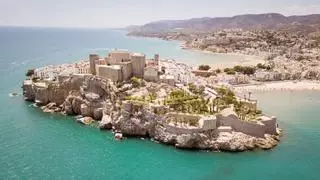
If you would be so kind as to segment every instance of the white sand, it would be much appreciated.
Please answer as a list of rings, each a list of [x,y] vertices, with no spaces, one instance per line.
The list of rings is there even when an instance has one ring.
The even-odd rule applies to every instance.
[[[280,81],[278,82],[269,82],[256,85],[249,85],[235,86],[234,88],[236,92],[256,92],[275,91],[290,91],[309,90],[319,90],[320,92],[320,81],[300,81],[296,82],[292,81]]]
[[[186,50],[203,53],[221,55],[228,55],[235,56],[239,57],[237,61],[226,61],[221,63],[213,62],[210,65],[214,66],[216,68],[223,69],[228,68],[232,68],[237,65],[244,66],[255,66],[259,63],[265,64],[264,58],[263,56],[249,55],[238,53],[218,53],[205,50],[194,49],[190,48],[185,48]]]

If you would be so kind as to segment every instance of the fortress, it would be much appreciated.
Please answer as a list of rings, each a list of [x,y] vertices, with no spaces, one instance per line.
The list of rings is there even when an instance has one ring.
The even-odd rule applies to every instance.
[[[120,50],[114,50],[109,53],[107,57],[101,58],[95,54],[90,54],[89,56],[90,74],[96,75],[103,78],[110,79],[115,82],[119,82],[127,80],[134,76],[134,77],[143,78],[150,81],[157,81],[159,78],[159,67],[158,69],[159,61],[159,56],[157,53],[152,61],[151,59],[149,64],[146,63],[146,56],[141,53],[132,53],[128,51]]]

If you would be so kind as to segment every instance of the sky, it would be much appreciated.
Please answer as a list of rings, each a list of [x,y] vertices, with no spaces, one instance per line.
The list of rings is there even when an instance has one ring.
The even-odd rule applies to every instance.
[[[242,14],[251,14],[268,13],[273,12],[288,15],[320,14],[320,0],[217,0],[125,0],[0,0],[0,26],[18,26],[51,27],[74,27],[97,28],[111,28],[124,27],[130,25],[141,25],[152,21],[172,19],[186,19],[200,17],[227,17]]]

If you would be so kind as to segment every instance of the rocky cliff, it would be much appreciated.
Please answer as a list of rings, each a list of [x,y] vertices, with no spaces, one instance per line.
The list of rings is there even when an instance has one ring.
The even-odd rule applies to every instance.
[[[68,115],[81,115],[85,117],[91,117],[96,120],[101,122],[99,124],[100,129],[112,129],[115,131],[120,132],[125,136],[139,136],[148,137],[165,144],[172,145],[179,148],[216,150],[227,151],[240,151],[251,150],[257,148],[268,149],[272,148],[278,144],[278,140],[277,136],[266,135],[265,138],[259,138],[244,134],[240,132],[224,133],[220,133],[216,130],[205,130],[197,132],[193,131],[174,131],[175,127],[167,128],[169,127],[165,120],[165,114],[170,110],[164,106],[155,105],[151,103],[148,104],[131,101],[126,101],[121,98],[125,97],[127,92],[132,89],[132,86],[124,86],[127,88],[118,88],[110,81],[95,76],[87,75],[73,75],[66,77],[59,77],[58,81],[46,82],[33,82],[30,80],[26,80],[23,85],[23,93],[26,100],[34,102],[40,106],[46,112],[63,112]]]

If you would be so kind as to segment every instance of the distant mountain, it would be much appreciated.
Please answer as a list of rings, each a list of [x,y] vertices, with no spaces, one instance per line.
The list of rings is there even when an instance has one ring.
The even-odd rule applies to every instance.
[[[223,17],[211,18],[207,17],[201,18],[197,18],[185,20],[165,20],[153,22],[144,25],[139,27],[135,27],[134,31],[147,32],[160,32],[173,30],[177,29],[181,29],[197,31],[206,31],[222,29],[238,28],[245,29],[260,29],[262,28],[282,30],[303,31],[309,32],[318,31],[320,30],[320,14],[316,14],[300,16],[285,16],[281,14],[273,13],[269,13],[267,14],[251,14],[239,15],[231,17]]]

